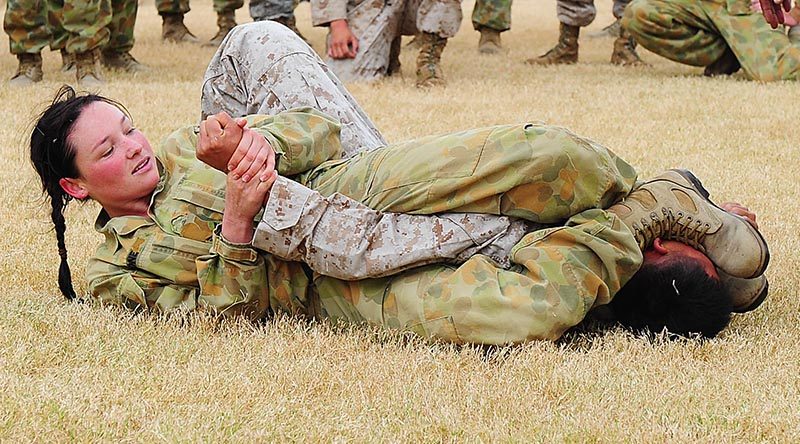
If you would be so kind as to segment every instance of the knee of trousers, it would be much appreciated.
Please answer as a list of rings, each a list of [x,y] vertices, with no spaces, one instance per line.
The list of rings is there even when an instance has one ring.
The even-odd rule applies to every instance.
[[[649,28],[648,23],[649,23],[650,9],[646,1],[640,0],[635,0],[627,5],[621,18],[621,26],[637,39],[648,33],[645,30]]]
[[[260,55],[275,61],[290,54],[305,53],[316,57],[316,53],[301,39],[292,31],[282,24],[272,21],[258,21],[238,25],[229,32],[222,43],[220,51],[225,52],[244,52],[256,48]]]

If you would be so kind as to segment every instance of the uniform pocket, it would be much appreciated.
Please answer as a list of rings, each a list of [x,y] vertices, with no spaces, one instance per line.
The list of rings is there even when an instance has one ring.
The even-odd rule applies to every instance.
[[[408,325],[405,329],[414,333],[422,337],[456,343],[462,342],[457,333],[452,316],[444,316],[442,317]]]

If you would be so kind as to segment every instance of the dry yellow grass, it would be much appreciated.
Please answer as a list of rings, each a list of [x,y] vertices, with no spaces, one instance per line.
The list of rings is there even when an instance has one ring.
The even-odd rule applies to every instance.
[[[625,69],[607,65],[612,41],[582,39],[580,65],[535,70],[520,61],[543,52],[556,40],[557,26],[552,2],[516,0],[513,31],[503,35],[507,54],[480,58],[475,51],[478,36],[467,21],[444,53],[448,88],[423,93],[413,88],[414,53],[403,54],[405,77],[351,90],[390,140],[497,123],[536,120],[567,126],[606,144],[639,167],[644,176],[675,166],[689,167],[705,180],[716,199],[740,199],[756,210],[773,252],[771,298],[756,312],[736,317],[728,330],[712,342],[650,342],[617,330],[592,336],[574,335],[559,343],[534,343],[485,355],[478,349],[432,345],[362,328],[339,329],[282,318],[259,327],[237,322],[216,326],[206,319],[164,320],[62,302],[55,283],[57,256],[46,210],[38,204],[39,188],[26,159],[23,130],[61,82],[72,80],[59,72],[58,54],[45,53],[45,81],[33,89],[14,91],[0,85],[2,207],[0,326],[0,441],[243,441],[266,440],[385,441],[800,442],[800,316],[797,299],[800,192],[796,177],[800,159],[796,83],[761,84],[737,79],[704,79],[699,72],[644,53],[652,69]],[[154,69],[141,76],[109,75],[105,93],[126,103],[140,128],[155,142],[174,128],[197,120],[200,79],[211,49],[160,44],[160,22],[151,2],[142,3],[134,55]],[[90,227],[97,208],[89,204],[69,210],[67,238],[76,281],[82,291],[82,265],[99,238]],[[208,0],[194,2],[186,23],[204,40],[214,33],[214,17]],[[320,50],[325,32],[310,27],[308,5],[298,8],[300,28]],[[603,0],[593,31],[610,22],[610,2]],[[0,72],[9,77],[16,61],[7,54],[0,61]],[[239,21],[247,21],[246,10],[239,10]]]

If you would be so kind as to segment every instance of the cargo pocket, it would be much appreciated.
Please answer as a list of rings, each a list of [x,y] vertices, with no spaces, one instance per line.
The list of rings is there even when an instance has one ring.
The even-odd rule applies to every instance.
[[[451,315],[420,322],[411,324],[405,326],[405,330],[410,331],[422,337],[432,339],[455,343],[462,342],[458,335]]]

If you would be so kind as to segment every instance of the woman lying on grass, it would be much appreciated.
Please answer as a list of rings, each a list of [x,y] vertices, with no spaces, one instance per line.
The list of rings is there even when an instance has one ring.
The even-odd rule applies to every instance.
[[[68,298],[74,297],[65,248],[63,209],[70,199],[95,199],[103,208],[94,226],[106,237],[87,266],[90,295],[104,302],[167,312],[198,309],[259,319],[277,311],[355,322],[369,322],[458,343],[500,344],[558,337],[582,320],[591,308],[615,301],[618,318],[632,326],[713,337],[727,324],[732,310],[747,311],[759,305],[766,293],[767,248],[748,209],[731,203],[724,212],[707,199],[707,192],[689,171],[669,171],[634,188],[635,170],[604,147],[560,128],[529,124],[476,129],[382,147],[382,137],[356,103],[307,46],[278,24],[263,22],[234,28],[210,64],[203,87],[203,120],[200,126],[176,130],[155,151],[122,106],[104,97],[62,89],[31,132],[31,158],[50,200],[61,260],[59,287]],[[229,118],[256,112],[244,119]]]

